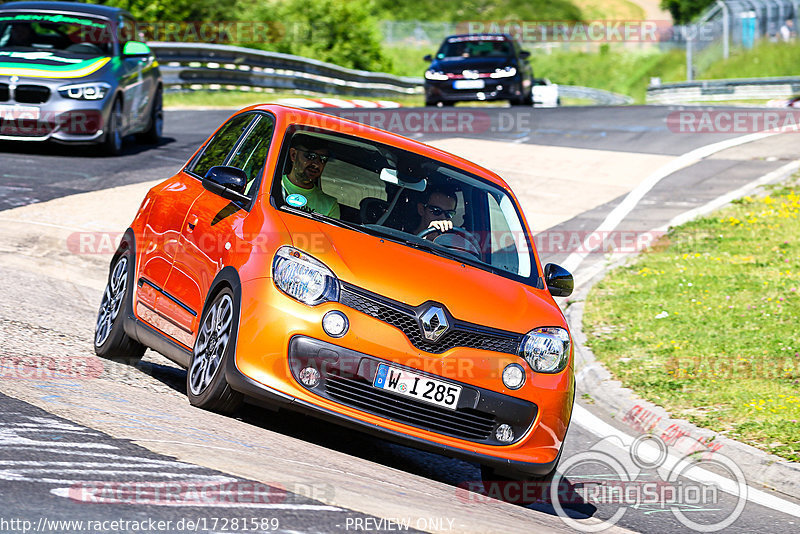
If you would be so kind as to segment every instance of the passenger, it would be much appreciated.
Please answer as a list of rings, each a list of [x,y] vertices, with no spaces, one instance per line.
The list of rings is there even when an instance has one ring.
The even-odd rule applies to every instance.
[[[304,134],[298,134],[293,137],[289,155],[291,163],[291,170],[282,176],[282,185],[285,199],[289,205],[306,211],[315,212],[335,218],[340,218],[340,208],[336,198],[323,192],[319,184],[320,177],[330,156],[328,147],[323,139]]]

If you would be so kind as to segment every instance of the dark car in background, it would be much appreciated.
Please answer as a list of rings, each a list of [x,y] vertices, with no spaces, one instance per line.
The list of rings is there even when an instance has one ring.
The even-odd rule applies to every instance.
[[[517,41],[507,34],[465,34],[449,36],[445,39],[434,57],[429,55],[423,58],[431,63],[425,74],[425,102],[427,106],[451,105],[459,101],[475,101],[508,100],[513,105],[533,105],[533,70],[528,61],[530,53],[522,49]]]
[[[137,133],[140,141],[157,144],[163,128],[162,81],[155,56],[146,44],[136,40],[136,25],[130,13],[119,8],[67,2],[13,2],[0,5],[0,140],[45,141],[80,144],[100,144],[105,153],[113,155],[120,153],[124,136]]]

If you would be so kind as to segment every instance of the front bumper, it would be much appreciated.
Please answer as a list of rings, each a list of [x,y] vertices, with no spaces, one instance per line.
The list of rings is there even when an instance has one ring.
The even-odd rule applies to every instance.
[[[44,141],[51,140],[64,143],[95,143],[104,136],[103,128],[107,121],[112,99],[110,94],[103,99],[94,101],[72,99],[60,96],[58,87],[69,84],[65,79],[55,81],[23,78],[13,83],[16,88],[21,86],[34,87],[49,93],[44,102],[20,102],[5,90],[0,97],[0,139],[19,141]],[[0,85],[9,86],[11,81],[8,76],[0,76]]]
[[[456,347],[441,354],[429,354],[414,347],[399,329],[337,302],[308,307],[280,293],[269,278],[242,283],[242,311],[235,359],[229,360],[225,376],[234,389],[268,404],[277,404],[414,447],[485,464],[500,470],[539,475],[549,472],[554,465],[569,423],[574,395],[574,381],[571,367],[555,376],[530,373],[523,387],[512,394],[503,387],[499,371],[519,357],[483,350]],[[372,387],[375,367],[382,362],[463,386],[462,399],[456,411],[431,405],[415,406],[414,401]],[[332,339],[320,328],[323,315],[334,308],[344,312],[350,321],[350,330],[342,338]],[[323,380],[314,388],[306,389],[295,377],[300,369],[310,365],[320,370]],[[511,425],[517,438],[512,444],[502,444],[494,438],[494,429],[502,423]]]
[[[523,95],[522,79],[518,76],[507,78],[496,79],[488,78],[482,78],[485,87],[476,89],[454,89],[454,80],[439,81],[425,80],[425,97],[427,102],[470,101],[499,100],[506,100],[521,99]]]

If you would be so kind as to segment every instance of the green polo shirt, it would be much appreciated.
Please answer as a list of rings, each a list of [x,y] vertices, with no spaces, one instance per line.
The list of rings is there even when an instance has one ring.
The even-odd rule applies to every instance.
[[[336,198],[323,192],[317,183],[312,189],[304,189],[294,184],[289,180],[287,175],[283,175],[282,180],[282,184],[284,192],[284,198],[294,194],[303,196],[306,200],[306,205],[300,208],[308,211],[317,212],[330,217],[340,218],[340,210],[338,202]]]

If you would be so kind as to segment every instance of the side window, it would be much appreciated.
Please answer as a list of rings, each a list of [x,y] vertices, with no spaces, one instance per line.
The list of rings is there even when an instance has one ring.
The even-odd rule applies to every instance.
[[[227,164],[227,165],[244,170],[247,175],[247,186],[244,193],[252,198],[258,187],[258,180],[263,170],[274,129],[274,121],[271,115],[258,115],[257,122],[250,130],[246,138],[239,143]]]
[[[211,139],[199,157],[192,165],[190,171],[199,176],[204,177],[210,168],[214,166],[223,165],[239,139],[255,116],[250,113],[245,113],[234,117],[220,129],[213,139]]]

